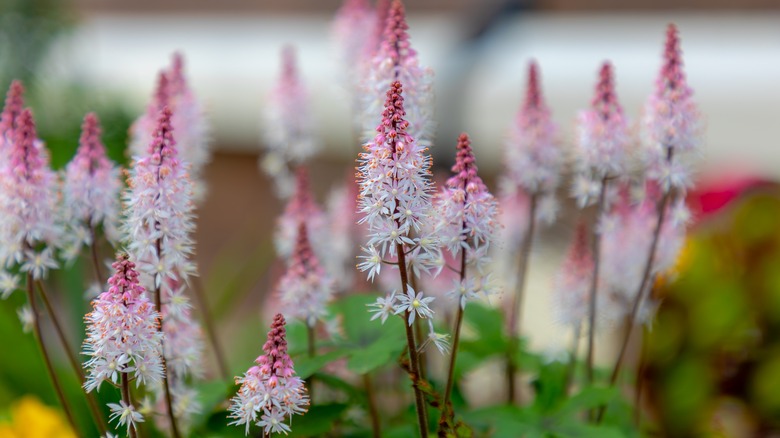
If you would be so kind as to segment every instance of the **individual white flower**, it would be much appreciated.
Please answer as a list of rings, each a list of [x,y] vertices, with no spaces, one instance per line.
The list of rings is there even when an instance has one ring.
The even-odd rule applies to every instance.
[[[407,285],[407,293],[398,296],[398,303],[394,307],[394,314],[399,314],[404,312],[408,312],[408,323],[410,327],[413,323],[416,316],[424,319],[433,317],[434,312],[428,305],[436,298],[432,297],[425,297],[423,291],[415,292],[411,285]]]

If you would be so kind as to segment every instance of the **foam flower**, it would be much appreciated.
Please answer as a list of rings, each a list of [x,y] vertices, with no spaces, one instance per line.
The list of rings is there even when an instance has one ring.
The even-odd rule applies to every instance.
[[[245,425],[245,432],[248,436],[251,423],[263,427],[263,434],[282,433],[286,434],[291,430],[292,416],[303,414],[308,410],[309,400],[303,381],[295,375],[294,365],[287,352],[287,345],[285,325],[286,321],[281,314],[277,314],[274,319],[263,348],[265,354],[258,357],[252,367],[241,377],[236,379],[236,383],[240,385],[238,392],[231,400],[229,418],[234,419],[230,425]]]
[[[528,72],[528,83],[524,102],[511,128],[505,151],[505,159],[506,167],[504,187],[511,193],[517,190],[523,191],[529,195],[539,195],[550,198],[559,184],[563,157],[560,147],[556,140],[557,130],[542,96],[537,63],[531,61]],[[552,204],[548,208],[539,210],[545,218],[550,220],[554,218]]]
[[[14,137],[10,145],[4,166],[0,167],[0,249],[0,262],[4,268],[11,269],[17,266],[23,271],[31,273],[35,279],[44,278],[50,269],[56,267],[53,252],[61,243],[61,228],[56,220],[57,202],[59,194],[57,175],[49,168],[49,156],[43,144],[37,138],[35,125],[31,111],[26,108],[17,116],[12,133]]]
[[[393,0],[385,24],[383,38],[380,48],[372,60],[364,87],[364,101],[362,107],[363,120],[362,125],[363,134],[362,141],[369,141],[375,126],[376,115],[381,110],[386,92],[394,81],[400,81],[406,88],[406,109],[409,134],[423,145],[430,145],[434,131],[433,114],[433,103],[432,70],[421,67],[417,53],[411,46],[407,32],[408,26],[406,22],[405,10],[401,0]]]
[[[203,344],[202,332],[186,306],[187,297],[179,292],[190,276],[196,273],[195,264],[189,259],[194,252],[192,236],[194,230],[192,192],[186,163],[179,161],[171,119],[172,113],[166,106],[160,113],[154,138],[144,155],[136,158],[128,180],[129,189],[124,193],[126,216],[122,226],[130,256],[138,266],[142,283],[150,290],[160,294],[162,306],[160,310],[165,338],[164,353],[169,372],[167,377],[176,406],[175,393],[187,393],[186,379],[190,376],[198,376],[201,372]],[[157,388],[158,399],[162,398],[162,388]],[[181,418],[185,428],[189,418]]]
[[[307,229],[304,223],[300,223],[298,230],[297,240],[291,263],[284,275],[280,280],[276,290],[281,298],[283,313],[289,317],[295,317],[301,319],[310,327],[314,327],[319,320],[323,320],[327,313],[326,307],[332,297],[332,282],[325,273],[311,247],[309,242]]]
[[[86,316],[87,328],[87,338],[84,343],[84,353],[91,358],[83,365],[88,373],[84,387],[89,392],[100,388],[103,382],[108,381],[116,386],[123,374],[123,379],[135,380],[136,386],[158,383],[163,377],[162,346],[163,333],[159,331],[159,315],[139,282],[139,275],[135,268],[135,264],[129,260],[127,255],[121,254],[113,265],[114,273],[108,281],[109,288],[92,301],[93,311]],[[108,404],[112,411],[111,420],[117,419],[120,425],[127,425],[129,431],[138,422],[143,422],[143,416],[123,400],[120,405]]]
[[[434,312],[429,305],[436,298],[432,297],[426,297],[422,291],[416,291],[408,284],[406,293],[398,295],[397,302],[394,306],[394,314],[399,314],[403,313],[408,314],[408,323],[410,327],[413,324],[416,317],[424,319],[433,317]]]
[[[650,178],[658,180],[665,192],[671,189],[686,190],[691,184],[691,168],[687,160],[691,154],[698,152],[701,130],[701,118],[697,107],[693,99],[693,91],[688,85],[685,77],[678,33],[675,25],[670,24],[667,30],[666,40],[662,66],[656,81],[656,88],[646,103],[643,122],[646,140],[646,147],[644,159]]]
[[[263,145],[267,150],[260,163],[262,169],[274,180],[277,193],[281,198],[287,198],[292,194],[293,178],[290,170],[313,156],[320,147],[309,106],[309,97],[298,72],[294,49],[289,46],[282,49],[282,73],[278,81],[271,91],[263,116]]]
[[[616,97],[612,67],[609,62],[605,62],[601,67],[594,97],[590,109],[580,113],[577,122],[577,139],[575,153],[576,172],[573,193],[580,207],[591,204],[599,195],[604,179],[623,177],[627,170],[630,142],[627,120]]]
[[[100,139],[101,130],[98,118],[93,112],[85,116],[78,148],[76,154],[65,170],[63,186],[63,205],[68,241],[66,248],[66,256],[71,259],[76,257],[84,245],[93,245],[94,229],[101,226],[108,240],[115,243],[119,238],[117,228],[120,190],[122,186],[118,167],[107,158],[105,148]]]
[[[434,231],[428,224],[432,223],[431,185],[428,176],[431,162],[425,148],[406,132],[408,125],[405,119],[404,103],[401,84],[396,80],[389,89],[382,121],[378,127],[376,138],[364,146],[365,152],[360,154],[358,180],[360,189],[359,210],[362,216],[360,222],[367,224],[369,236],[368,244],[369,252],[376,251],[381,257],[396,256],[399,247],[413,248],[417,253],[411,255],[424,265],[439,259]]]

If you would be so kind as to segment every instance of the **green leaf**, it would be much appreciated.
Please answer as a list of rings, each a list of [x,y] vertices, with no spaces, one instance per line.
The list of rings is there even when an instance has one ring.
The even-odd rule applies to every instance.
[[[330,362],[339,359],[347,354],[344,350],[334,350],[329,352],[312,357],[305,355],[299,355],[293,358],[296,372],[300,378],[305,379],[317,372]]]
[[[308,412],[305,415],[293,417],[292,430],[286,437],[309,437],[321,435],[331,431],[336,420],[338,420],[348,407],[346,404],[334,403],[333,404],[317,405],[311,406]]]
[[[405,329],[403,320],[398,317],[391,317],[383,324],[377,320],[371,321],[367,305],[376,301],[376,295],[361,294],[348,296],[340,300],[333,305],[333,313],[341,317],[345,337],[337,347],[349,358],[347,364],[348,369],[359,374],[365,374],[393,362],[406,346]]]
[[[504,405],[492,406],[465,413],[463,415],[464,420],[473,427],[475,431],[480,431],[494,437],[513,437],[520,436],[529,437],[542,436],[543,431],[541,427],[541,418],[535,410],[531,408],[521,408],[516,406]]]

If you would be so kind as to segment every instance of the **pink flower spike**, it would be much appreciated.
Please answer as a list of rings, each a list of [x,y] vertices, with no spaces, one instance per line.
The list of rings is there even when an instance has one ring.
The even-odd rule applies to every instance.
[[[589,230],[584,222],[579,222],[577,226],[574,239],[560,268],[554,279],[553,286],[554,316],[557,322],[568,327],[576,328],[581,326],[587,319],[591,283],[594,261],[588,242]]]
[[[576,164],[577,172],[572,190],[580,208],[590,204],[600,193],[602,181],[606,178],[623,177],[627,171],[630,143],[628,124],[616,96],[612,68],[610,62],[604,62],[601,67],[594,97],[590,109],[580,113],[577,122]]]
[[[525,99],[512,127],[506,147],[506,185],[511,190],[522,190],[528,194],[552,194],[559,183],[563,157],[559,146],[556,142],[556,128],[542,96],[537,64],[533,61],[529,64],[528,75],[528,83]]]
[[[423,145],[429,145],[432,139],[434,129],[433,116],[433,105],[432,70],[421,67],[416,51],[412,48],[407,32],[408,28],[404,7],[401,0],[393,0],[385,25],[383,38],[380,48],[372,60],[365,86],[363,108],[363,141],[369,141],[376,122],[376,116],[383,104],[385,93],[394,81],[400,81],[406,88],[406,111],[409,134]]]
[[[290,265],[277,286],[277,292],[280,296],[284,314],[301,319],[310,327],[314,327],[319,320],[323,320],[327,313],[326,305],[332,300],[332,283],[323,270],[318,259],[312,250],[308,237],[307,228],[304,222],[300,222],[298,228],[295,248]]]
[[[667,31],[663,62],[656,83],[656,90],[649,98],[645,107],[644,124],[647,146],[645,153],[645,164],[649,170],[650,177],[659,181],[665,191],[672,187],[684,191],[690,184],[690,164],[685,162],[684,155],[698,152],[701,134],[701,118],[697,107],[693,99],[693,91],[688,85],[685,77],[678,33],[675,24],[669,24]]]
[[[295,177],[295,192],[288,202],[282,215],[278,218],[274,235],[274,241],[277,252],[280,258],[289,261],[293,254],[297,237],[299,224],[304,222],[316,253],[323,257],[329,240],[327,235],[327,222],[325,214],[315,200],[311,192],[308,171],[302,166],[297,169]]]
[[[281,55],[282,63],[281,76],[271,91],[263,116],[263,146],[267,152],[261,159],[260,166],[275,182],[277,193],[281,198],[288,198],[292,192],[292,176],[290,169],[306,161],[316,153],[320,146],[315,130],[315,125],[309,107],[309,95],[300,78],[296,61],[295,49],[291,46],[284,46]]]
[[[414,258],[421,262],[430,263],[440,258],[432,228],[427,226],[432,217],[430,173],[430,157],[425,154],[426,150],[406,131],[409,125],[405,119],[404,102],[401,83],[395,80],[387,92],[382,121],[376,129],[377,133],[373,141],[364,146],[365,152],[360,154],[358,180],[360,188],[359,209],[363,216],[359,223],[367,223],[370,238],[367,247],[376,247],[380,257],[397,255],[397,245],[417,246],[425,252]]]
[[[200,201],[204,198],[206,188],[202,176],[204,168],[211,158],[209,128],[204,112],[194,93],[190,88],[185,75],[183,55],[177,52],[173,55],[171,67],[159,72],[157,86],[144,114],[135,121],[131,127],[130,149],[134,155],[142,155],[152,140],[157,126],[157,119],[161,110],[167,106],[172,112],[171,123],[177,134],[177,141],[180,145],[181,160],[190,168],[190,174],[193,181],[195,201]]]
[[[83,246],[92,244],[92,233],[90,227],[94,228],[102,225],[104,234],[112,243],[118,240],[117,222],[119,215],[119,196],[122,184],[119,169],[107,158],[105,148],[100,138],[101,132],[100,123],[95,113],[88,113],[84,119],[79,145],[76,154],[70,163],[66,166],[63,187],[63,199],[65,221],[67,228],[66,258],[71,259],[79,254]]]
[[[0,241],[0,263],[6,270],[18,266],[23,271],[30,272],[35,279],[45,278],[48,270],[57,266],[52,252],[61,245],[62,232],[56,215],[59,190],[56,174],[48,167],[48,153],[38,138],[32,113],[29,109],[24,109],[16,118],[14,124],[13,137],[5,158],[6,162],[0,169]],[[41,245],[43,249],[37,249]]]
[[[108,281],[109,288],[92,301],[93,311],[87,314],[85,318],[87,325],[87,338],[84,342],[83,353],[91,358],[83,365],[88,374],[84,387],[87,392],[98,390],[105,380],[116,386],[119,382],[121,374],[126,379],[134,379],[137,387],[142,384],[154,387],[163,379],[162,343],[163,335],[159,330],[160,317],[138,279],[138,273],[126,254],[119,254],[113,265],[114,273]],[[122,400],[122,407],[133,413],[129,419],[120,413],[116,413],[111,417],[119,418],[119,425],[127,424],[128,430],[138,422],[144,421],[140,413],[134,412],[133,406],[128,406]],[[108,404],[114,410],[116,405]]]
[[[478,175],[474,155],[468,135],[464,133],[459,136],[457,147],[456,162],[452,168],[453,175],[437,198],[437,207],[439,222],[437,233],[442,244],[447,247],[453,256],[465,249],[474,264],[481,268],[488,262],[487,251],[496,231],[498,208],[496,200],[488,191],[486,186]],[[469,271],[473,278],[480,272]]]
[[[15,127],[15,121],[23,109],[24,103],[23,96],[24,88],[20,80],[13,80],[7,93],[2,113],[0,116],[0,151],[3,151],[3,158],[5,155],[5,143],[13,140],[13,131]]]
[[[243,377],[236,378],[236,382],[240,387],[236,395],[231,400],[230,410],[231,425],[245,425],[245,432],[248,436],[251,423],[263,428],[265,434],[278,433],[288,433],[292,427],[283,421],[288,418],[291,424],[293,415],[302,415],[308,411],[309,400],[303,380],[295,375],[293,362],[287,352],[287,343],[285,326],[286,322],[282,314],[276,314],[263,347],[264,354],[258,357],[255,362],[258,365],[250,367]]]

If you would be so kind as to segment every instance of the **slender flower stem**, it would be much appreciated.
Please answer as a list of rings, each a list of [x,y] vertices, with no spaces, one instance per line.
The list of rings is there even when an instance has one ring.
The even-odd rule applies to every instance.
[[[419,387],[420,372],[419,359],[417,352],[416,344],[412,327],[407,323],[408,317],[411,310],[407,310],[404,319],[404,324],[406,332],[407,342],[411,368],[410,376],[412,380],[415,399],[416,410],[421,438],[428,438],[428,431],[425,402],[423,394]],[[402,289],[405,293],[408,289],[408,275],[407,271],[403,245],[399,243],[395,246],[398,254],[398,263],[401,280]]]
[[[27,273],[27,293],[28,299],[34,319],[33,331],[40,350],[42,354],[48,373],[53,385],[59,401],[74,432],[78,430],[71,411],[63,392],[49,355],[42,338],[40,320],[35,299],[32,274]]]
[[[419,362],[419,373],[422,378],[427,379],[427,357],[424,350],[418,352]],[[415,343],[419,346],[424,342],[422,325],[421,319],[417,318],[414,322]],[[411,287],[416,291],[418,290],[416,277],[413,273],[409,279]],[[412,270],[407,267],[407,273]],[[410,251],[408,249],[406,253],[407,255]]]
[[[605,204],[607,188],[609,180],[606,176],[602,178],[596,213],[596,217],[593,229],[593,258],[594,262],[593,269],[593,274],[591,280],[590,294],[588,314],[589,318],[588,331],[588,344],[586,364],[587,376],[587,380],[589,384],[593,384],[594,378],[594,344],[596,328],[596,311],[599,271],[601,244],[601,236],[598,229],[599,222],[605,209]]]
[[[129,380],[126,373],[121,373],[121,392],[123,401],[125,402],[127,406],[133,406],[130,392],[129,387]],[[129,434],[130,438],[137,438],[137,433],[134,426],[129,428]]]
[[[94,274],[96,278],[98,285],[103,285],[105,282],[99,260],[98,252],[97,247],[97,237],[93,224],[92,226],[91,219],[89,222],[89,230],[91,237],[90,251],[91,255],[91,259],[93,264]]]
[[[58,337],[70,364],[77,376],[78,380],[82,386],[85,382],[85,378],[82,367],[68,341],[61,323],[48,296],[46,290],[42,281],[37,280],[36,283],[43,302],[52,322]],[[98,406],[94,393],[90,392],[85,394],[90,411],[97,427],[101,434],[105,434],[107,430],[107,425]]]
[[[316,355],[315,330],[315,328],[307,323],[306,325],[307,329],[307,338],[308,356],[313,359]],[[306,379],[307,383],[309,398],[313,405],[314,395],[313,385],[314,383],[314,379],[313,375]]]
[[[460,335],[464,311],[464,306],[461,305],[460,300],[458,300],[456,319],[453,339],[452,350],[448,370],[448,375],[439,423],[440,427],[446,423],[449,417],[451,418],[454,414],[450,401],[452,390],[454,383],[454,369],[456,361]],[[466,277],[466,269],[467,251],[461,248],[460,279],[462,285]]]
[[[212,317],[211,312],[201,278],[197,276],[193,278],[192,286],[193,294],[198,302],[202,317],[210,343],[215,354],[220,375],[223,381],[227,381],[231,380],[225,356],[218,338],[215,326]]]
[[[637,316],[640,305],[644,300],[645,292],[651,289],[650,284],[652,268],[655,260],[656,251],[665,214],[665,211],[670,199],[670,192],[666,192],[662,198],[658,205],[658,220],[654,230],[647,262],[644,268],[643,277],[633,303],[631,313],[628,319],[628,325],[623,338],[617,359],[609,380],[609,385],[613,386],[616,384],[628,347]],[[603,417],[606,407],[602,405],[596,422],[600,422]]]
[[[515,387],[515,377],[517,370],[513,359],[516,341],[519,337],[519,327],[521,323],[522,307],[526,276],[530,255],[536,220],[537,194],[533,194],[530,198],[528,224],[523,241],[519,258],[516,289],[510,309],[510,316],[508,321],[509,339],[510,343],[507,355],[506,377],[507,381],[507,402],[514,405],[516,392]]]
[[[574,329],[572,345],[570,353],[570,360],[567,368],[566,373],[564,380],[564,392],[568,395],[572,380],[576,369],[578,350],[581,332],[581,324],[578,324]]]
[[[367,400],[372,429],[372,438],[381,438],[381,430],[379,413],[377,408],[372,384],[370,374],[368,373],[363,374],[363,382]]]
[[[165,356],[164,339],[161,339],[161,344],[162,352],[161,357],[164,374],[162,378],[168,417],[170,422],[171,432],[173,438],[180,438],[180,436],[175,416],[173,410],[173,405],[169,381],[169,369],[167,365],[167,360]],[[160,323],[157,329],[162,333],[164,333],[163,326],[164,321],[162,309],[161,290],[160,286],[156,286],[154,296],[156,309],[160,315]],[[157,254],[161,254],[161,249],[162,243],[159,238],[156,242],[156,246]]]
[[[637,370],[635,383],[634,404],[634,423],[638,431],[641,424],[641,406],[643,383],[642,377],[647,361],[647,337],[643,333],[641,344],[642,345]]]

